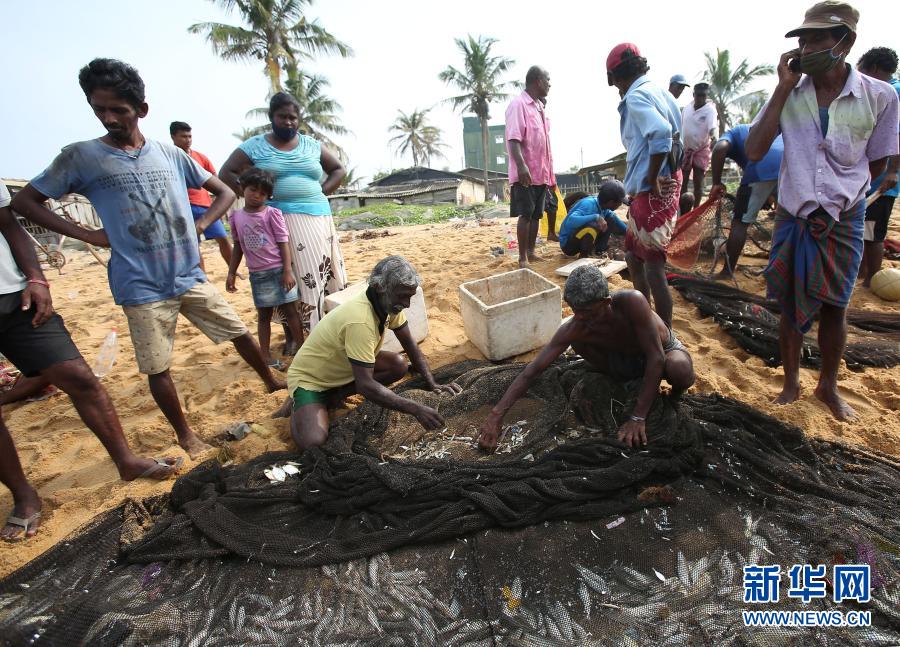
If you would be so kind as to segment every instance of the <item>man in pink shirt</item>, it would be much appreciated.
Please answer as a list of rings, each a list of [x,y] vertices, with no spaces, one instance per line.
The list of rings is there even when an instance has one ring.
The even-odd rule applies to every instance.
[[[777,299],[781,306],[779,341],[785,378],[783,389],[775,403],[787,404],[800,398],[799,367],[803,336],[819,317],[818,342],[822,357],[820,376],[814,393],[839,420],[851,420],[857,415],[837,391],[837,375],[846,340],[846,313],[862,257],[866,193],[872,177],[876,177],[885,169],[887,160],[898,152],[898,94],[885,82],[860,74],[845,60],[855,40],[859,12],[846,3],[826,0],[807,10],[803,24],[785,35],[798,38],[798,48],[782,54],[777,69],[779,83],[753,124],[744,147],[750,161],[760,161],[780,131],[783,137],[784,151],[778,183],[778,210],[769,261],[765,273],[769,298]]]
[[[543,102],[549,93],[550,85],[549,73],[537,66],[532,66],[527,72],[525,90],[511,101],[506,111],[506,136],[509,161],[509,180],[511,187],[511,217],[518,217],[517,230],[520,267],[527,267],[530,261],[542,260],[535,254],[535,245],[540,222],[544,212],[547,192],[554,182],[549,136],[549,123],[545,115]]]

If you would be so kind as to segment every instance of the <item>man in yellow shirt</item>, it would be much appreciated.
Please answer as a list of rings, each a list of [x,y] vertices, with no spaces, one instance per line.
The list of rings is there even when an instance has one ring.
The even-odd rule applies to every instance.
[[[409,358],[412,368],[424,378],[429,388],[438,393],[458,394],[462,390],[457,384],[437,385],[427,363],[411,334],[403,310],[409,306],[419,284],[419,277],[410,263],[400,256],[390,256],[377,263],[369,278],[367,290],[336,308],[319,322],[295,356],[288,371],[289,399],[278,413],[286,416],[291,409],[291,435],[300,449],[321,445],[327,440],[329,424],[328,405],[349,395],[357,393],[384,407],[412,415],[427,429],[435,429],[445,426],[444,420],[436,410],[409,400],[385,387],[406,375],[409,366],[400,354],[381,350],[385,329],[392,330]]]

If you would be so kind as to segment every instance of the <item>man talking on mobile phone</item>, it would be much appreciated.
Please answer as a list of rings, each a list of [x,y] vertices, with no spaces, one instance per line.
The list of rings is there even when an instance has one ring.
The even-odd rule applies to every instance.
[[[846,341],[845,316],[862,258],[866,192],[872,178],[883,172],[888,158],[897,154],[898,96],[889,84],[856,72],[845,60],[855,41],[859,11],[846,3],[829,0],[816,4],[806,12],[803,24],[785,35],[798,38],[798,48],[782,55],[777,68],[778,84],[753,124],[744,146],[750,161],[761,161],[779,132],[783,135],[784,153],[778,181],[779,205],[768,266],[765,271],[768,295],[781,303],[779,342],[785,378],[777,404],[787,404],[800,398],[799,365],[803,334],[811,328],[814,318],[819,317],[818,341],[823,357],[815,394],[839,421],[856,418],[854,410],[838,395],[837,374]]]

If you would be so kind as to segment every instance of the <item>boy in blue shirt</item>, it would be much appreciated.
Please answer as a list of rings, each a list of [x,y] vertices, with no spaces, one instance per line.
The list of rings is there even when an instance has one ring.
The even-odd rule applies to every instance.
[[[626,232],[626,224],[619,219],[614,212],[625,200],[625,186],[617,180],[610,180],[603,183],[599,188],[597,196],[588,196],[576,202],[562,222],[559,234],[560,247],[565,255],[572,256],[577,255],[582,259],[607,251],[610,234],[615,233],[623,236]]]

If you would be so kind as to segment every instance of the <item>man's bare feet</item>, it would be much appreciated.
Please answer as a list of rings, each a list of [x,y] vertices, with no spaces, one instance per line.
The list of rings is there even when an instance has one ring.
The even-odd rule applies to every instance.
[[[276,391],[285,389],[287,388],[287,384],[285,380],[271,376],[270,379],[266,383],[266,387],[269,393],[272,393]]]
[[[557,234],[550,232],[552,233],[548,233],[547,240],[550,242],[558,242],[559,240]]]
[[[724,280],[729,281],[733,278],[733,274],[726,269],[724,269],[719,272],[713,276],[713,280]]]
[[[527,255],[528,261],[532,263],[545,261],[545,259],[534,252],[528,252]]]
[[[31,492],[16,501],[10,516],[25,520],[30,520],[26,529],[19,525],[7,522],[0,532],[0,539],[7,541],[15,541],[35,536],[40,525],[40,512],[42,508],[42,503],[36,491],[31,488]]]
[[[134,461],[118,466],[120,478],[124,481],[132,481],[138,478],[145,478],[159,480],[165,480],[177,472],[179,463],[179,459],[171,457],[166,457],[161,459],[169,468],[162,467],[157,460],[144,457],[135,457]]]
[[[522,269],[529,268],[530,266],[528,260],[523,259],[519,259],[518,264],[519,268]]]
[[[830,388],[820,385],[814,390],[814,395],[829,408],[835,418],[840,421],[852,421],[858,419],[858,415],[855,411],[838,393],[836,388]]]
[[[212,446],[204,442],[195,434],[191,433],[189,436],[179,441],[179,445],[186,451],[191,459],[194,460],[201,456],[206,452],[213,450]]]
[[[798,400],[800,396],[800,385],[791,385],[785,384],[781,393],[774,402],[776,404],[783,405],[791,403]]]
[[[278,409],[271,414],[271,418],[287,418],[291,416],[292,412],[292,398],[288,397]]]

